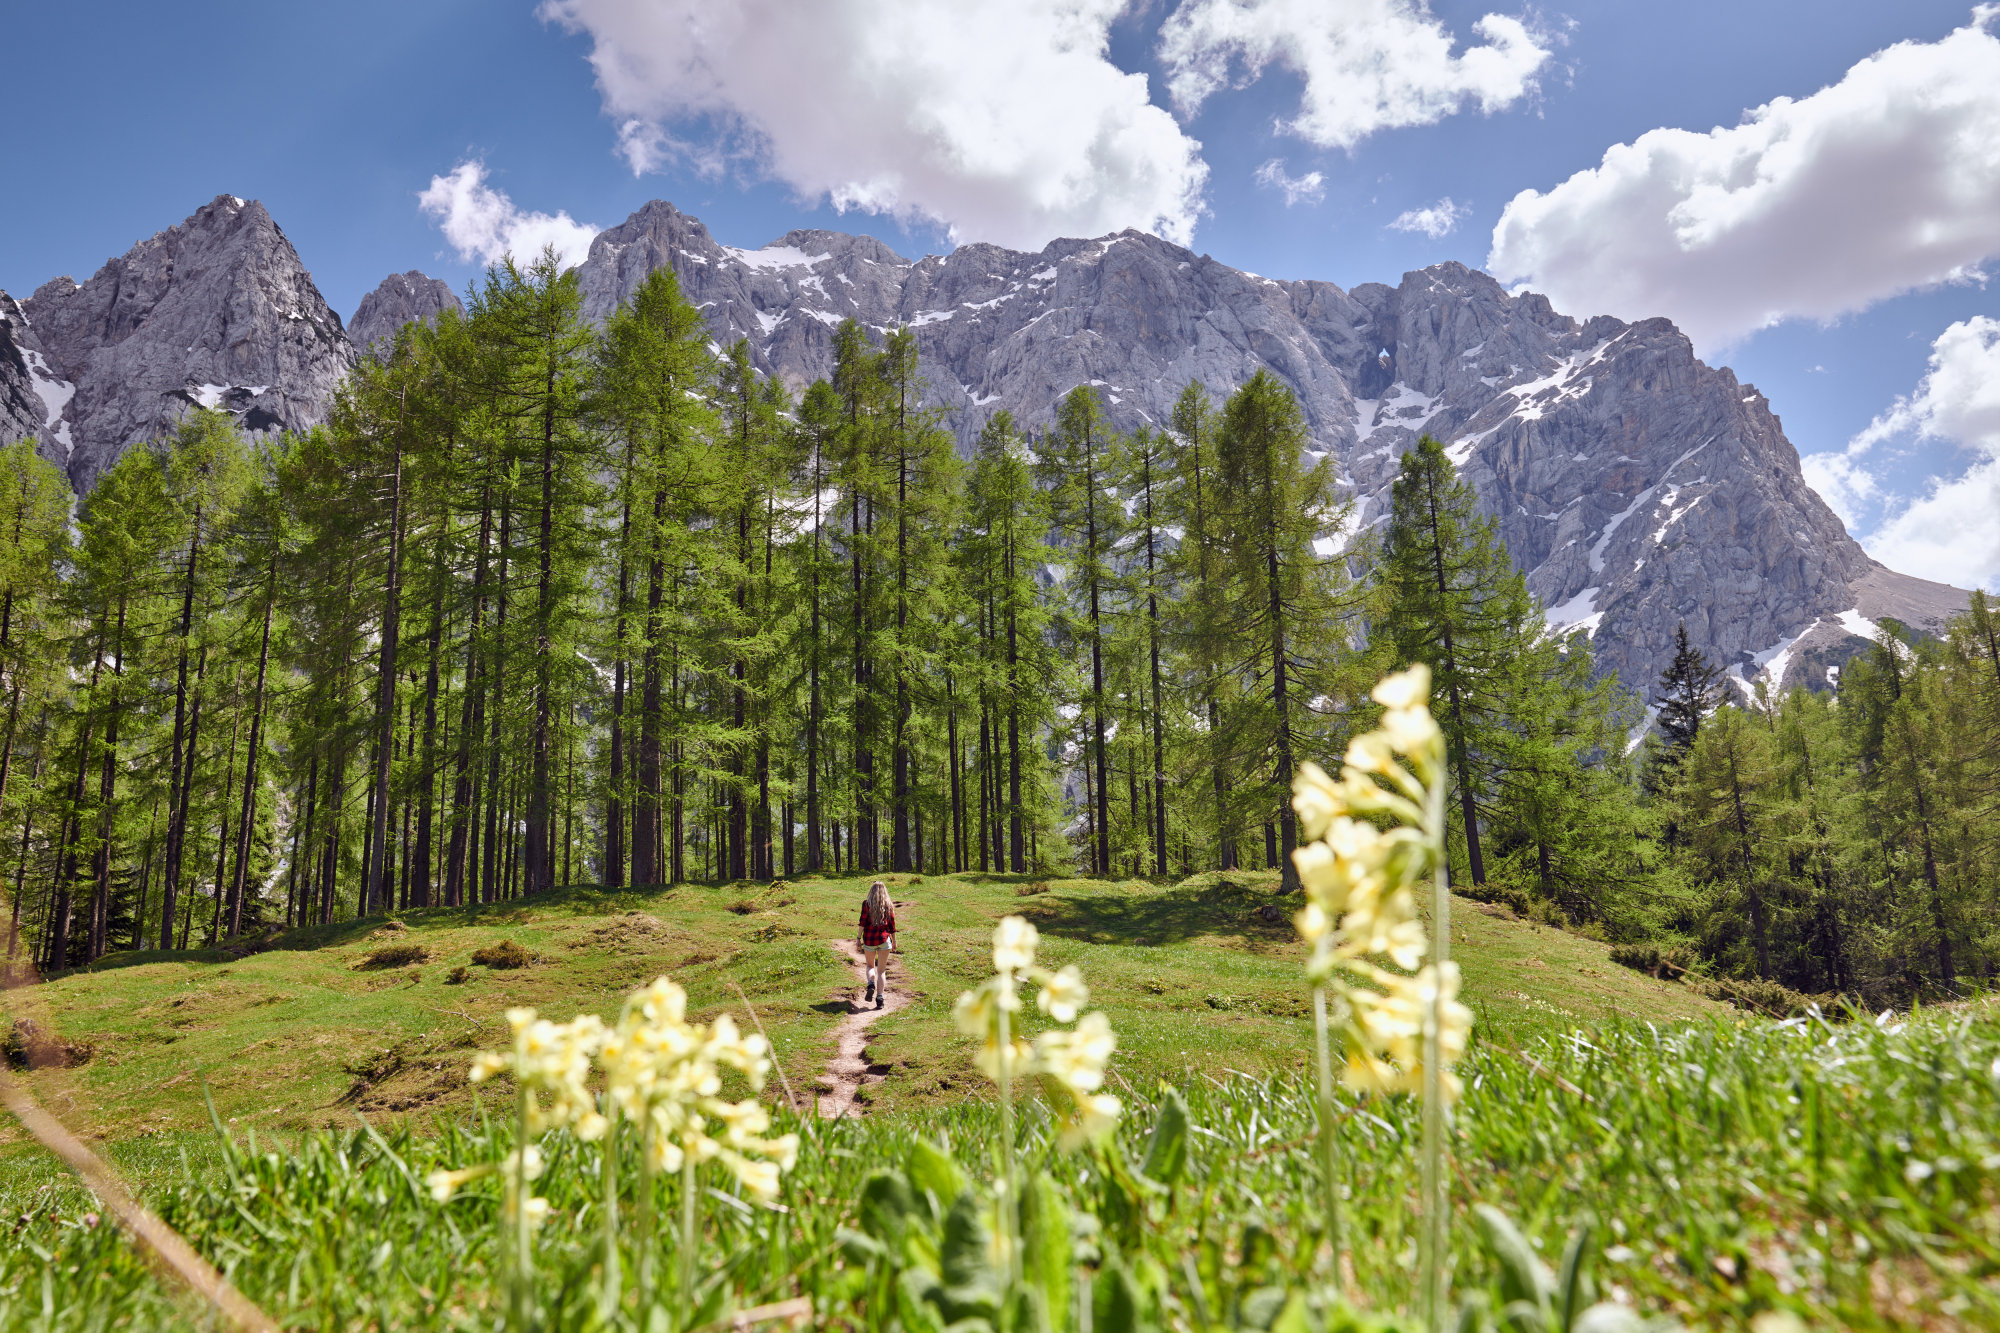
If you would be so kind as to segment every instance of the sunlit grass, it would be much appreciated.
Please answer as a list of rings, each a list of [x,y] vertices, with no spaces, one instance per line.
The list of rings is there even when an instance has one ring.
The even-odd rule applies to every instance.
[[[1456,1134],[1455,1293],[1499,1287],[1465,1205],[1494,1202],[1515,1217],[1552,1265],[1573,1228],[1594,1217],[1593,1270],[1599,1292],[1706,1326],[1730,1327],[1766,1308],[1796,1311],[1813,1327],[2000,1327],[2000,1020],[1984,1005],[1890,1024],[1780,1025],[1750,1019],[1659,1030],[1632,1024],[1505,1049],[1474,1036]],[[498,1182],[440,1208],[421,1187],[426,1171],[504,1155],[512,1141],[504,1121],[475,1118],[388,1132],[317,1132],[282,1150],[238,1132],[226,1156],[214,1136],[164,1136],[122,1156],[164,1215],[283,1323],[312,1328],[490,1326],[506,1290]],[[1154,1264],[1168,1315],[1192,1320],[1197,1279],[1212,1317],[1244,1324],[1274,1315],[1285,1291],[1322,1280],[1313,1089],[1299,1076],[1181,1078],[1193,1126],[1183,1183],[1129,1219],[1140,1265]],[[904,1161],[918,1138],[946,1146],[977,1176],[999,1112],[988,1098],[852,1122],[793,1125],[805,1138],[779,1213],[759,1208],[714,1179],[704,1183],[703,1273],[741,1307],[806,1294],[823,1322],[881,1329],[896,1317],[893,1276],[838,1231],[859,1226],[857,1203],[869,1172]],[[0,1203],[20,1223],[0,1253],[0,1328],[162,1327],[181,1317],[119,1237],[81,1223],[88,1199],[51,1169],[10,1173]],[[1413,1309],[1419,1111],[1411,1100],[1342,1101],[1341,1131],[1354,1298],[1377,1310]],[[588,1325],[598,1242],[596,1149],[553,1134],[541,1190],[552,1206],[536,1245],[542,1297],[564,1328]],[[1078,1211],[1111,1215],[1092,1159],[1054,1152],[1050,1122],[1030,1104],[1021,1124],[1021,1160],[1046,1173]],[[1158,1105],[1150,1095],[1131,1099],[1119,1139],[1128,1161],[1142,1159]]]

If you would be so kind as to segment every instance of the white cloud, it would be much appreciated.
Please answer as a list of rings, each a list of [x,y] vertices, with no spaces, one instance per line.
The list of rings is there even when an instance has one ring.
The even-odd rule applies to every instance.
[[[1287,208],[1303,200],[1317,203],[1325,196],[1325,181],[1322,173],[1315,170],[1295,178],[1286,174],[1283,159],[1273,158],[1259,167],[1253,178],[1258,185],[1279,190],[1283,194]]]
[[[1495,228],[1488,266],[1502,281],[1529,283],[1564,309],[1636,318],[1669,315],[1707,352],[1787,317],[1832,318],[1904,291],[1943,282],[1981,279],[1977,265],[2000,251],[2000,41],[1986,29],[2000,7],[1981,5],[1969,25],[1934,43],[1901,42],[1857,63],[1837,83],[1801,99],[1782,97],[1748,112],[1742,124],[1705,133],[1660,128],[1607,150],[1599,166],[1577,173],[1545,194],[1526,190],[1510,202]]]
[[[1470,212],[1469,207],[1455,204],[1448,196],[1427,208],[1404,211],[1388,224],[1391,229],[1412,233],[1420,233],[1434,240],[1441,239],[1455,229],[1458,222]]]
[[[1255,79],[1274,61],[1297,74],[1304,83],[1299,108],[1278,127],[1318,146],[1348,148],[1379,130],[1433,123],[1471,103],[1487,114],[1507,107],[1535,89],[1537,75],[1551,56],[1544,39],[1519,19],[1490,13],[1472,25],[1484,42],[1453,54],[1454,36],[1418,0],[1185,0],[1160,29],[1159,50],[1175,105],[1189,116],[1214,93],[1231,86],[1240,65],[1243,83]]]
[[[1843,452],[1813,455],[1802,460],[1808,480],[1850,526],[1872,505],[1882,504],[1885,517],[1860,539],[1872,556],[1900,571],[1961,586],[1978,586],[2000,591],[2000,320],[1979,316],[1950,325],[1934,342],[1928,371],[1912,395],[1900,399],[1853,438]],[[1885,446],[1924,438],[1951,442],[1974,457],[1960,476],[1931,478],[1921,495],[1907,499],[1892,492],[1886,482],[1891,461],[1878,457]]]
[[[435,176],[418,198],[422,210],[436,219],[444,235],[462,259],[492,264],[510,253],[524,265],[540,255],[545,246],[553,246],[565,267],[579,265],[587,256],[591,241],[600,228],[573,220],[565,213],[522,212],[505,193],[486,186],[486,167],[477,160],[459,163],[448,175]]]
[[[1035,249],[1058,235],[1092,236],[1134,225],[1182,242],[1192,237],[1207,171],[1199,147],[1165,110],[1150,103],[1146,76],[1122,71],[1108,58],[1109,30],[1129,0],[735,0],[543,0],[540,15],[593,38],[592,61],[605,111],[619,123],[620,148],[636,173],[682,159],[710,169],[744,157],[809,200],[828,199],[837,207],[942,222],[954,237]]]

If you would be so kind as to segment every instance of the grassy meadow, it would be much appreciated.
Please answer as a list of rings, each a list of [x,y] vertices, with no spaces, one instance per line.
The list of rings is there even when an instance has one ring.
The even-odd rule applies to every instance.
[[[1128,1106],[1114,1149],[1066,1154],[1032,1102],[1017,1123],[1019,1149],[1080,1263],[1044,1272],[1051,1327],[1356,1328],[1409,1317],[1416,1242],[1417,1106],[1407,1098],[1343,1099],[1339,1127],[1346,1260],[1335,1270],[1323,1241],[1303,955],[1264,875],[1237,873],[1160,886],[998,876],[894,877],[910,1004],[872,1029],[868,1118],[831,1123],[775,1112],[803,1141],[777,1211],[756,1206],[719,1174],[703,1179],[696,1289],[663,1278],[661,1327],[695,1328],[735,1310],[806,1296],[817,1327],[938,1329],[1005,1323],[982,1282],[979,1200],[989,1199],[997,1105],[950,1021],[953,998],[988,974],[992,923],[1011,912],[1036,922],[1045,965],[1078,964],[1120,1038],[1110,1086]],[[853,976],[828,941],[850,936],[864,880],[606,893],[580,888],[532,900],[295,931],[253,954],[127,955],[9,996],[11,1006],[92,1052],[81,1066],[32,1075],[37,1095],[124,1171],[150,1203],[286,1328],[493,1328],[504,1298],[505,1238],[491,1181],[440,1205],[420,1185],[430,1170],[497,1158],[512,1145],[506,1089],[467,1085],[469,1056],[504,1041],[506,1007],[610,1016],[633,986],[666,972],[688,988],[691,1018],[754,1007],[792,1087],[805,1097],[824,1067]],[[1699,1328],[2000,1328],[2000,1022],[1984,1002],[1887,1021],[1771,1023],[1611,964],[1606,946],[1458,899],[1451,945],[1478,1021],[1453,1135],[1456,1291],[1508,1327],[1565,1327],[1550,1301],[1520,1303],[1523,1266],[1471,1211],[1477,1202],[1503,1209],[1544,1262],[1600,1297]],[[0,1205],[14,1222],[0,1253],[0,1328],[177,1327],[194,1323],[57,1163],[10,1124],[0,1148]],[[554,1132],[540,1189],[553,1210],[536,1241],[539,1317],[548,1327],[649,1327],[650,1310],[599,1307],[602,1148]],[[529,954],[526,967],[494,969],[472,958],[505,940]]]

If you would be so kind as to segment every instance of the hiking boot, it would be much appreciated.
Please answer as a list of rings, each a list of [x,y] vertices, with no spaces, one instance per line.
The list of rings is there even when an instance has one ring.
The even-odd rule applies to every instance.
[[[864,1002],[875,999],[876,994],[876,987],[872,981],[868,983],[864,998]]]
[[[885,993],[876,994],[875,1001],[875,1008],[879,1010],[884,1007]]]

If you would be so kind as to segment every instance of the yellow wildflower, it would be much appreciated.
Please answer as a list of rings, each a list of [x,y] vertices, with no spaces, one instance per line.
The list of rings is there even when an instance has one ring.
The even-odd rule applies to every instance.
[[[1035,927],[1025,919],[1017,916],[1009,916],[1002,919],[996,928],[993,940],[993,961],[996,972],[1004,975],[1023,970],[1033,965],[1038,936]]]
[[[1071,1022],[1088,1000],[1089,993],[1079,969],[1072,963],[1044,977],[1036,999],[1039,1010],[1059,1022]]]

